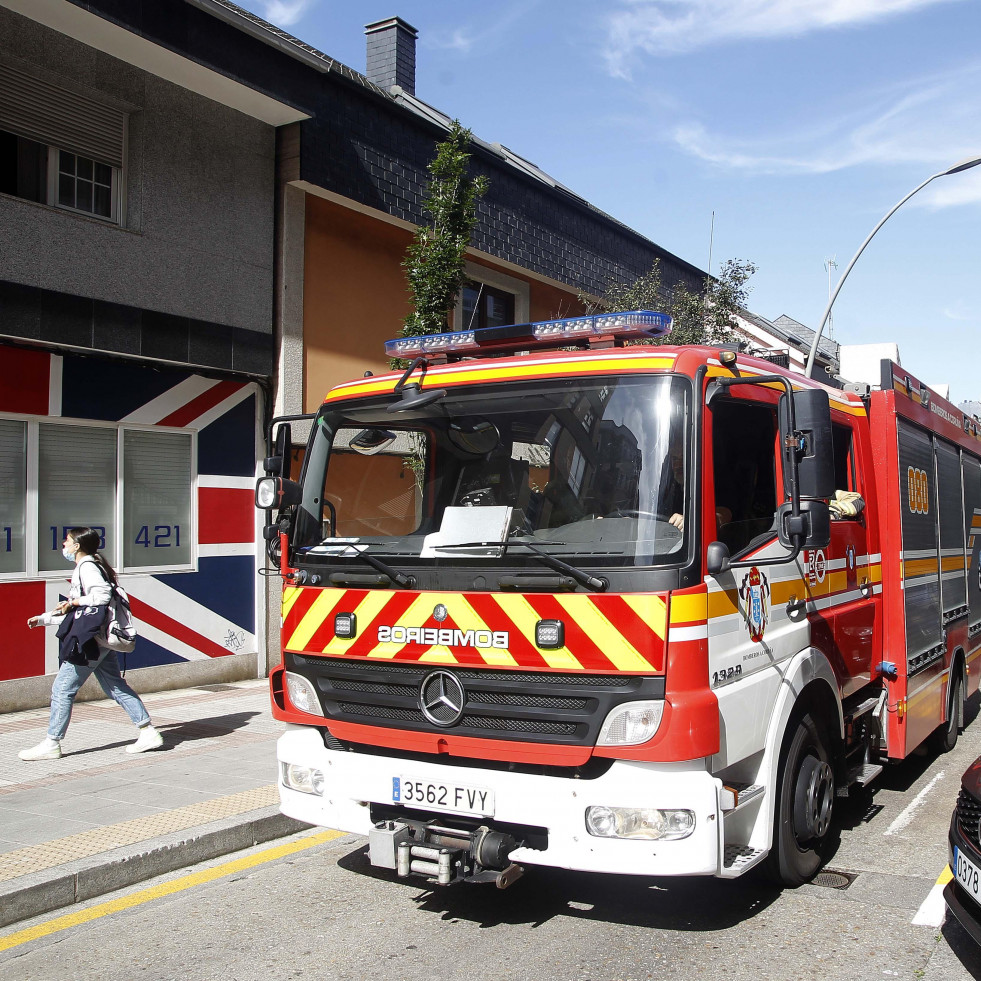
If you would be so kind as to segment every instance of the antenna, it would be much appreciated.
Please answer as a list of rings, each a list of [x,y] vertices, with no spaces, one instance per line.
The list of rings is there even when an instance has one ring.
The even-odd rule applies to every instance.
[[[711,277],[713,244],[714,238],[714,225],[715,213],[713,209],[711,213],[709,250],[708,257],[708,275]]]
[[[832,269],[837,270],[838,266],[835,257],[833,256],[825,261],[825,266],[828,276],[828,295],[830,300],[832,289],[832,278],[831,273]],[[833,323],[832,316],[829,312],[827,323],[827,331],[829,339],[833,339]]]

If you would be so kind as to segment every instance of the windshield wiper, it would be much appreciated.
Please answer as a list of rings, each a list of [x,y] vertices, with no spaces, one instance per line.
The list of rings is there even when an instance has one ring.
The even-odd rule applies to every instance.
[[[481,547],[500,548],[506,552],[510,548],[516,546],[528,549],[535,558],[556,571],[564,572],[580,584],[595,591],[603,592],[608,588],[609,582],[604,578],[592,576],[572,566],[558,558],[546,552],[529,542],[515,539],[509,539],[505,541],[492,541],[438,545],[431,546],[437,550],[471,549]]]
[[[371,544],[359,546],[355,543],[347,541],[344,545],[344,551],[351,550],[355,555],[346,555],[342,552],[336,557],[359,557],[372,567],[386,576],[399,587],[412,588],[416,582],[415,577],[402,573],[368,552]],[[329,544],[329,539],[323,544]]]

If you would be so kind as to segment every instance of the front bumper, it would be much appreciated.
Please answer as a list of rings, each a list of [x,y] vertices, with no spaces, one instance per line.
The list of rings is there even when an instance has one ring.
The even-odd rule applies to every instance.
[[[587,871],[645,875],[716,875],[720,873],[722,826],[720,804],[721,782],[711,776],[700,763],[651,763],[616,760],[602,777],[587,780],[538,775],[398,759],[327,749],[317,728],[290,725],[278,741],[278,761],[321,770],[324,775],[322,794],[302,793],[279,785],[283,813],[311,824],[366,836],[372,827],[370,804],[391,806],[393,777],[410,776],[421,781],[453,782],[493,789],[495,801],[494,816],[481,820],[493,827],[495,823],[547,829],[547,847],[541,850],[521,846],[509,855],[512,862]],[[619,807],[686,808],[695,813],[695,830],[681,840],[645,840],[597,838],[586,832],[585,811],[591,805]],[[447,814],[440,817],[449,825],[454,816]]]
[[[954,877],[945,887],[943,893],[946,904],[959,923],[977,944],[981,945],[981,906],[964,889]],[[981,854],[976,845],[967,838],[961,829],[955,812],[952,818],[949,833],[950,851],[949,855],[950,867],[956,869],[954,858],[954,847],[961,851],[976,867],[981,868]]]

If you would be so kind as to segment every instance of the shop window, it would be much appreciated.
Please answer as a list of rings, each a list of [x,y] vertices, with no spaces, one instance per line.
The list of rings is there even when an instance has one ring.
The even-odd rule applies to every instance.
[[[123,491],[124,567],[129,568],[151,566],[188,565],[191,560],[191,435],[126,430],[123,435]]]
[[[195,552],[194,521],[194,441],[191,433],[0,419],[0,490],[4,504],[0,529],[0,576],[64,573],[66,565],[60,551],[66,534],[71,527],[92,527],[100,533],[100,549],[112,565],[123,572],[192,568]]]
[[[26,521],[27,475],[26,467],[27,425],[23,422],[0,419],[0,499],[3,503],[0,531],[0,573],[13,573],[26,571]]]
[[[40,572],[64,569],[65,562],[61,554],[64,536],[70,527],[93,527],[103,536],[99,547],[112,557],[116,550],[115,534],[116,430],[107,428],[40,424],[38,438],[38,559]]]

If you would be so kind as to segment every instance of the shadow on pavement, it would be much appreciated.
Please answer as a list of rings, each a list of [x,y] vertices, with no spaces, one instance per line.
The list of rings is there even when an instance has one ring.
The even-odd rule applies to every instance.
[[[761,913],[779,897],[781,889],[750,877],[731,882],[705,878],[650,878],[603,875],[527,866],[525,875],[504,892],[489,884],[468,884],[431,888],[421,878],[401,879],[394,872],[370,866],[365,848],[359,848],[342,857],[337,864],[347,871],[392,883],[393,887],[409,890],[418,909],[446,920],[463,919],[484,928],[523,924],[538,927],[557,916],[685,932],[711,932],[731,927]]]

